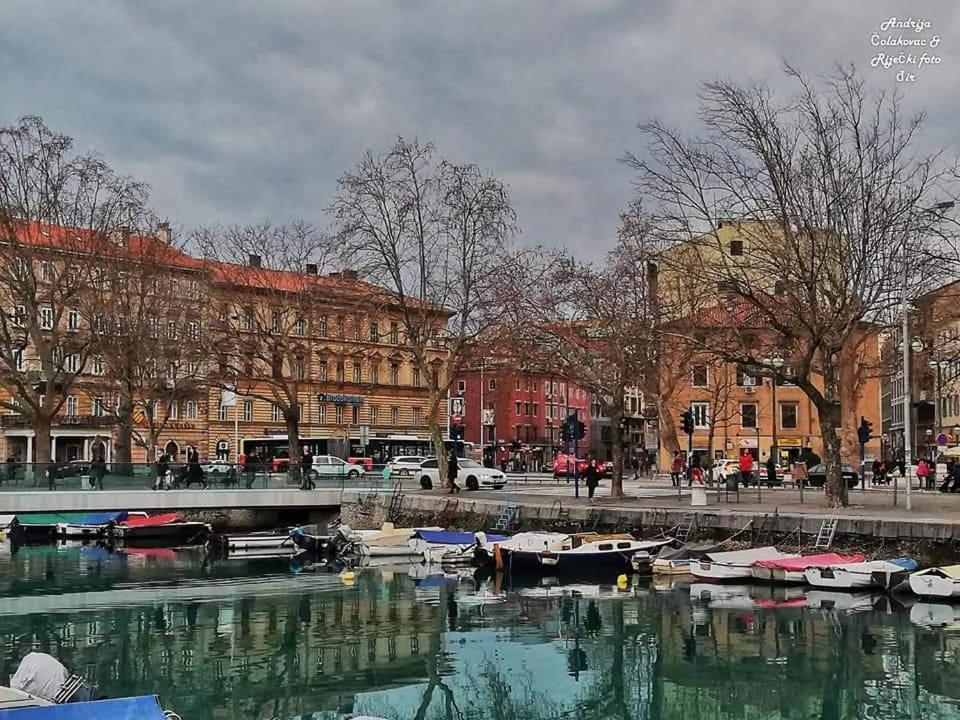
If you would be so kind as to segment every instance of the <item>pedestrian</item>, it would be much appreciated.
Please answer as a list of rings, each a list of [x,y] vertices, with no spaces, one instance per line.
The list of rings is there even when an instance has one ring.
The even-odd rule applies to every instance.
[[[700,461],[699,454],[692,459],[691,466],[688,473],[687,472],[688,487],[692,487],[694,480],[694,475],[698,475],[702,485],[703,472],[700,466]]]
[[[455,452],[451,452],[448,458],[448,470],[449,494],[459,493],[461,487],[457,485],[456,481],[458,473],[458,459]]]
[[[56,461],[52,459],[47,465],[46,469],[48,484],[48,490],[52,491],[56,489],[56,477],[58,470]]]
[[[673,487],[679,487],[682,474],[683,474],[686,464],[686,460],[682,452],[676,451],[673,458],[671,468],[671,479]]]
[[[881,461],[879,458],[875,458],[872,463],[871,469],[872,473],[871,485],[875,486],[881,483]]]
[[[585,470],[585,481],[588,491],[588,501],[593,502],[595,492],[599,483],[601,472],[598,466],[596,458],[592,458],[589,464]]]
[[[259,459],[255,450],[248,456],[244,455],[245,459],[243,467],[245,478],[245,485],[246,489],[250,489],[254,486]]]
[[[777,484],[777,465],[775,457],[771,454],[766,463],[767,480],[769,486],[773,486]]]
[[[199,484],[205,489],[207,486],[202,468],[199,461],[199,454],[196,448],[192,445],[188,447],[186,456],[187,460],[186,485],[188,489],[194,481]]]
[[[304,447],[301,456],[301,472],[302,476],[300,489],[305,490],[312,490],[317,487],[313,479],[313,464],[314,456],[308,447]]]
[[[754,464],[754,458],[747,448],[742,448],[739,460],[739,466],[742,484],[747,485],[752,481],[752,477]]]
[[[158,458],[156,462],[156,480],[154,486],[154,490],[162,490],[166,482],[170,464],[170,455],[164,451]]]
[[[103,490],[103,482],[106,472],[106,449],[104,443],[97,437],[91,448],[91,454],[92,458],[91,469],[91,483],[92,487],[99,490]]]
[[[928,487],[929,478],[931,473],[929,465],[925,459],[921,458],[917,465],[916,472],[918,479],[918,484],[921,489]]]

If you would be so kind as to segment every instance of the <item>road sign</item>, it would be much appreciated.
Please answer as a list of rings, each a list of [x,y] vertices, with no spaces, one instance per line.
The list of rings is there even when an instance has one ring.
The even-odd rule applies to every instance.
[[[462,414],[455,414],[451,416],[451,424],[458,426],[463,424],[463,419],[464,419]]]
[[[235,406],[237,401],[237,395],[235,386],[226,386],[221,392],[220,406]]]
[[[229,451],[230,446],[228,440],[219,440],[216,447],[218,452],[225,452]]]
[[[949,439],[947,435],[941,432],[937,437],[937,446],[946,446]]]
[[[450,397],[450,406],[449,411],[450,415],[463,415],[465,411],[465,403],[463,397]]]
[[[493,425],[495,424],[495,414],[493,409],[483,409],[482,412],[482,424],[486,426]]]

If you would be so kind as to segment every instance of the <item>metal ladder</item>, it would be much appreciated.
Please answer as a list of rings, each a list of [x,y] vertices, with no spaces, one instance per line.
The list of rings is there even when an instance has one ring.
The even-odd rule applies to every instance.
[[[494,530],[504,531],[508,531],[512,530],[515,521],[519,513],[519,507],[514,504],[507,504],[502,511],[494,525]]]
[[[698,523],[698,515],[695,513],[685,513],[683,516],[675,534],[674,535],[675,539],[681,543],[686,543]]]
[[[394,490],[391,499],[386,518],[388,522],[393,522],[399,518],[400,513],[403,501],[402,486],[402,482],[397,482],[394,487]]]
[[[814,549],[829,549],[832,544],[837,529],[838,519],[834,516],[822,520],[816,539],[812,547]]]
[[[444,528],[449,528],[455,523],[458,509],[459,501],[455,499],[449,499],[439,514],[439,525]]]
[[[569,525],[570,519],[570,513],[569,509],[565,509],[562,504],[561,500],[557,499],[552,503],[550,511],[551,524],[557,529]]]
[[[369,516],[373,514],[375,510],[377,502],[378,494],[377,492],[371,492],[364,498],[360,502],[357,509],[357,514],[361,516]]]
[[[59,689],[52,700],[53,704],[63,704],[69,702],[74,695],[85,685],[85,681],[83,677],[76,675],[70,675]]]

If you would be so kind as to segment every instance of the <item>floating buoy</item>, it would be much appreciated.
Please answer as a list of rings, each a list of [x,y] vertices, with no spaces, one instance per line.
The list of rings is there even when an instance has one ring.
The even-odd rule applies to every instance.
[[[624,589],[628,586],[629,580],[628,576],[625,574],[620,574],[617,579],[617,585],[619,589]]]
[[[344,584],[352,584],[355,579],[355,573],[352,571],[343,571],[340,576],[341,579]]]

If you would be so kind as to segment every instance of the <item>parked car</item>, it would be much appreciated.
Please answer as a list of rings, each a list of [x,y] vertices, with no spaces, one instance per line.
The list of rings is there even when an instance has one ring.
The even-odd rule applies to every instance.
[[[721,484],[725,484],[726,478],[735,475],[739,472],[739,464],[737,460],[733,459],[721,459],[714,460],[712,468],[712,475],[715,482]]]
[[[398,475],[403,476],[412,476],[416,474],[423,462],[429,458],[421,456],[398,456],[390,459],[387,464],[390,470],[390,476]]]
[[[351,464],[359,465],[364,467],[365,472],[372,472],[374,462],[372,457],[348,457],[347,462]]]
[[[461,457],[458,461],[458,482],[462,483],[467,490],[492,489],[498,490],[503,488],[507,481],[505,474],[498,469],[485,467],[475,461]],[[437,458],[432,458],[424,461],[419,468],[420,484],[421,488],[429,490],[439,485],[439,467]]]
[[[313,457],[313,463],[312,468],[314,472],[321,477],[328,476],[347,477],[352,480],[359,478],[366,471],[363,465],[348,462],[338,457],[329,455],[318,455]]]
[[[91,462],[86,460],[74,460],[67,463],[57,463],[56,467],[55,478],[60,479],[83,476],[89,476],[91,473]]]
[[[574,477],[574,459],[573,455],[563,454],[558,454],[554,460],[553,471],[554,477]],[[578,475],[582,477],[589,464],[589,460],[581,458],[575,461]]]
[[[613,461],[598,462],[598,464],[600,467],[601,477],[606,478],[612,478],[613,476],[614,465]]]
[[[814,487],[824,487],[826,480],[826,468],[825,464],[818,464],[808,470],[808,485]],[[852,466],[844,464],[841,467],[841,474],[846,481],[848,488],[855,488],[859,483],[859,475],[856,469]]]
[[[236,470],[234,464],[223,460],[213,460],[201,464],[201,468],[207,481],[212,482],[218,482],[222,483],[229,478],[236,483],[236,474],[240,471]]]

